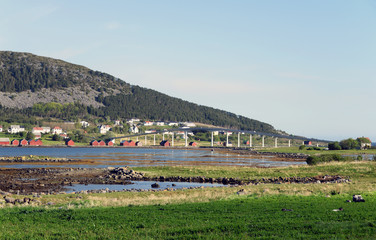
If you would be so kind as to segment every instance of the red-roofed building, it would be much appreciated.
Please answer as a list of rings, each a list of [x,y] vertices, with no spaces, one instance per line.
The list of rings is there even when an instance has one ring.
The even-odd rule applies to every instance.
[[[22,139],[19,143],[19,146],[27,146],[28,145],[28,141],[26,139]]]
[[[134,141],[130,140],[131,141],[123,141],[119,144],[122,146],[136,146],[136,143]]]
[[[111,141],[107,141],[107,146],[114,146],[114,142],[110,140]]]
[[[19,146],[20,141],[16,139],[15,139],[11,141],[11,145],[14,146]]]
[[[93,146],[98,146],[99,145],[98,141],[94,140],[90,142],[90,145]]]
[[[106,143],[105,142],[101,140],[101,141],[98,142],[98,145],[101,146],[106,146]]]
[[[189,146],[196,147],[197,147],[197,143],[195,142],[191,142],[190,141]]]
[[[165,140],[159,143],[161,144],[159,145],[167,147],[170,146],[170,142],[167,140]]]
[[[75,144],[73,140],[70,139],[68,140],[64,143],[68,146],[74,146]]]
[[[10,142],[9,138],[0,138],[0,145],[9,145],[10,143]]]
[[[61,129],[63,128],[61,128],[57,126],[53,128],[51,132],[53,134],[61,134],[63,130]]]

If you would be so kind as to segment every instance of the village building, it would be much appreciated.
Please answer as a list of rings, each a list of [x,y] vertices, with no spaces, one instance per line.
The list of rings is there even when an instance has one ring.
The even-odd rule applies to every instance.
[[[28,143],[28,145],[33,146],[42,146],[43,144],[41,140],[40,139],[36,140],[32,139],[34,140],[30,140]]]
[[[161,146],[169,147],[170,146],[170,142],[167,140],[165,140],[161,142],[160,143]]]
[[[171,126],[177,126],[180,124],[177,122],[169,122],[168,125]]]
[[[84,128],[86,128],[90,126],[90,124],[86,121],[80,121],[81,126]]]
[[[153,129],[149,130],[145,130],[145,133],[148,134],[152,133],[156,133],[156,130],[151,130]]]
[[[197,147],[197,143],[195,142],[191,142],[190,141],[189,146],[196,147]]]
[[[53,128],[51,132],[53,134],[57,134],[58,135],[62,133],[63,132],[62,128],[61,128],[57,126]]]
[[[159,126],[164,126],[165,124],[165,122],[159,121],[155,122],[154,121],[154,125]]]
[[[140,146],[139,147],[143,145],[141,141],[137,141],[136,144],[136,146]]]
[[[11,141],[11,145],[14,146],[19,146],[20,141],[16,139],[15,139]]]
[[[131,140],[127,141],[125,140],[121,142],[120,145],[123,146],[136,146],[136,143],[133,141]]]
[[[40,136],[42,134],[50,133],[50,129],[51,131],[50,127],[33,127],[32,132],[35,136]]]
[[[9,138],[0,138],[0,145],[9,145],[10,143],[10,142]]]
[[[68,138],[67,133],[63,133],[59,134],[59,136],[65,139]]]
[[[26,139],[22,139],[21,141],[20,139],[19,146],[27,146],[28,145],[28,141]]]
[[[65,143],[65,145],[70,146],[74,146],[75,144],[73,140],[71,139],[67,140]]]
[[[191,122],[183,122],[182,125],[186,127],[196,127],[196,124]]]
[[[8,130],[9,133],[13,134],[21,132],[24,132],[25,130],[25,128],[19,125],[11,125],[9,129]]]
[[[115,120],[114,123],[115,126],[120,126],[121,122],[120,120]]]
[[[132,124],[136,122],[140,122],[140,119],[136,118],[131,118],[133,119],[129,119],[126,121],[128,124]]]
[[[3,128],[0,124],[0,132],[4,131],[3,130]]]
[[[106,145],[109,146],[114,146],[115,144],[115,139],[111,139],[111,140],[106,141]]]
[[[98,141],[94,140],[90,142],[90,145],[93,146],[98,146],[99,145]]]
[[[139,133],[139,129],[136,125],[132,125],[129,129],[130,134],[131,133],[135,133],[135,134]]]
[[[98,142],[98,146],[106,146],[106,142],[102,140]]]
[[[99,129],[100,134],[105,134],[109,131],[111,130],[111,126],[107,125],[101,125],[98,127]]]
[[[153,126],[154,123],[150,121],[146,121],[142,124],[145,126]]]
[[[312,142],[310,141],[304,141],[304,143],[303,141],[304,145],[308,146],[312,146]]]

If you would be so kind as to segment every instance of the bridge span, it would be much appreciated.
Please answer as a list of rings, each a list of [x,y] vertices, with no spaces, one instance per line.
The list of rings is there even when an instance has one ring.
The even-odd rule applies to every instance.
[[[278,139],[287,139],[289,148],[291,145],[291,140],[298,140],[315,142],[319,143],[329,143],[333,141],[319,139],[302,137],[298,136],[278,134],[256,131],[243,130],[239,130],[224,128],[212,128],[198,127],[194,128],[182,128],[166,129],[157,131],[150,133],[142,133],[122,136],[118,137],[114,137],[114,139],[118,139],[136,137],[145,136],[145,143],[146,141],[146,136],[150,135],[154,135],[154,145],[156,145],[155,135],[162,134],[164,141],[164,135],[167,133],[172,133],[172,140],[171,145],[174,146],[174,133],[179,132],[184,132],[185,144],[186,148],[188,145],[188,132],[193,132],[197,131],[206,132],[211,132],[211,147],[215,146],[214,145],[214,132],[222,132],[226,133],[226,146],[229,146],[229,133],[238,133],[238,142],[237,146],[240,147],[240,134],[249,134],[249,147],[253,147],[253,136],[261,136],[261,147],[265,147],[265,137],[273,137],[275,140],[275,147],[278,147]]]

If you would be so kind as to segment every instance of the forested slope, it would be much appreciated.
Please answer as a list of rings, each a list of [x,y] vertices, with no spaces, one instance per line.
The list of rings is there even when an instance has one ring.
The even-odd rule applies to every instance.
[[[213,108],[199,105],[163,94],[157,91],[136,86],[132,86],[123,81],[108,74],[91,70],[85,67],[50,58],[37,56],[29,53],[0,52],[0,121],[11,121],[16,117],[25,116],[25,118],[40,117],[53,117],[68,120],[73,120],[79,118],[109,118],[114,119],[135,117],[147,120],[183,121],[199,122],[219,126],[239,129],[269,132],[275,132],[274,128],[269,124]]]

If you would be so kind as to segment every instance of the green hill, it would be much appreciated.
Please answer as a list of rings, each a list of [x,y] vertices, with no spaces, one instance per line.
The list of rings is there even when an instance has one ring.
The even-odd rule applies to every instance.
[[[19,119],[31,119],[35,117],[52,117],[67,120],[74,120],[78,118],[109,118],[113,119],[137,117],[143,119],[173,121],[190,121],[238,129],[272,132],[276,132],[272,125],[221,110],[199,105],[166,95],[150,89],[130,85],[123,81],[108,74],[91,70],[85,67],[50,58],[38,56],[28,53],[22,53],[3,51],[0,55],[0,120],[10,122],[15,116]]]

